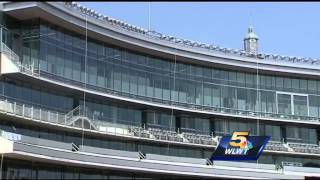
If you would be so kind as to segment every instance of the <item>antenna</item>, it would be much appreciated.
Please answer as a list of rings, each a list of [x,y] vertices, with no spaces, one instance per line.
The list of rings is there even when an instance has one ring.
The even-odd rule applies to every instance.
[[[252,26],[253,24],[253,13],[250,9],[249,16],[249,26]]]
[[[150,32],[151,28],[151,3],[149,0],[148,5],[148,29]]]
[[[86,73],[87,69],[87,39],[88,41],[87,36],[87,14],[85,14],[85,42],[86,42],[85,45],[85,68],[84,66],[85,74],[84,72],[85,76],[85,80],[84,85],[85,85],[84,89],[85,87],[83,94],[84,92],[83,97],[83,117],[87,116],[86,115],[86,91],[87,75],[87,71]],[[84,121],[82,117],[82,147],[84,144]],[[80,105],[80,109],[81,110],[81,107]],[[80,111],[80,113],[82,112]]]

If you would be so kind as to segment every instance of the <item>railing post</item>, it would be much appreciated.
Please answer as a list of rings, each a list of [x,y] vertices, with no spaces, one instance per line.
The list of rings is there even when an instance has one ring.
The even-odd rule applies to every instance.
[[[35,119],[33,117],[33,105],[31,108],[31,119]]]
[[[24,117],[24,112],[25,104],[23,104],[22,107],[22,117]]]
[[[48,116],[47,114],[48,117],[47,118],[49,123],[50,119],[50,111],[48,111]]]
[[[13,113],[16,114],[16,102],[14,102]]]
[[[41,122],[42,120],[42,109],[40,107],[39,114],[40,112],[39,118]]]
[[[3,44],[2,39],[3,29],[1,25],[0,31],[0,35],[1,47],[0,46],[1,50],[0,48],[1,52],[3,52],[3,49],[2,42]]]

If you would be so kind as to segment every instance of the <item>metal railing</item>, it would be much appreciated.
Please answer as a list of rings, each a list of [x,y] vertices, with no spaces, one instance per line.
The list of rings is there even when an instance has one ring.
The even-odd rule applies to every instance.
[[[21,64],[19,60],[19,56],[14,52],[3,42],[1,42],[1,52],[5,54],[13,63],[19,67],[21,66]]]
[[[281,162],[281,165],[284,166],[291,166],[302,167],[302,163],[298,162],[290,162],[284,161],[286,162]]]
[[[40,71],[34,69],[34,66],[30,64],[22,64],[18,55],[12,50],[3,42],[1,42],[1,52],[5,54],[9,59],[13,63],[16,65],[20,72],[28,74],[34,76],[40,76]]]
[[[80,116],[86,118],[92,122],[93,122],[97,129],[91,129],[91,125],[89,130],[95,130],[99,132],[110,133],[118,135],[134,136],[152,139],[155,139],[150,136],[150,132],[147,129],[140,127],[129,125],[120,124],[108,122],[98,121],[100,120],[91,119],[85,116],[81,113],[83,108],[79,106],[67,113],[62,113],[38,107],[32,105],[24,104],[10,100],[0,97],[0,113],[11,115],[27,119],[45,122],[62,125],[74,127],[79,127],[71,123],[68,123],[68,119],[72,119],[72,117],[78,117]],[[201,143],[203,139],[200,134],[199,141],[194,142],[189,142],[187,143],[200,145],[202,144],[207,145],[209,143]],[[179,139],[177,141],[173,138],[161,139],[161,140],[180,142]],[[280,142],[270,143],[270,145],[274,143],[276,147],[284,144]],[[320,149],[319,145],[312,145],[308,144],[308,146],[312,146],[313,148]],[[285,151],[282,149],[278,149],[278,151]],[[209,144],[215,146],[216,143]],[[319,154],[318,151],[313,153]]]

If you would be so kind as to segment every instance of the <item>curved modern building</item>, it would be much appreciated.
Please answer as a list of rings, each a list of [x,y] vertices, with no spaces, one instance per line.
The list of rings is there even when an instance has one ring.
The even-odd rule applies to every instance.
[[[258,37],[250,27],[244,39],[244,50],[225,48],[164,35],[155,31],[149,31],[103,15],[76,3],[52,2],[1,2],[0,7],[1,36],[0,87],[0,127],[1,179],[41,179],[45,178],[64,179],[178,179],[244,178],[299,179],[320,177],[320,60],[260,53],[258,49]],[[222,136],[229,135],[234,131],[250,131],[251,135],[272,136],[258,162],[209,161]]]

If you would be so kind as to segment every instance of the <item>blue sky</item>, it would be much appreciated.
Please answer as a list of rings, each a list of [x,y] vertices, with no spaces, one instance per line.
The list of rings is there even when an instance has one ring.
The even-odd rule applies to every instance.
[[[224,47],[243,49],[243,38],[247,31],[249,24],[253,25],[259,38],[260,52],[303,57],[320,58],[320,2],[311,2],[307,3],[297,2],[244,2],[150,2],[150,22],[151,29],[161,33],[191,40],[218,45]],[[80,2],[85,6],[105,15],[147,29],[149,25],[149,2]]]

